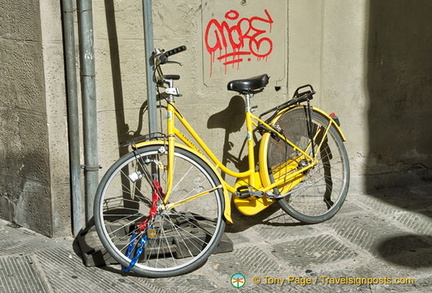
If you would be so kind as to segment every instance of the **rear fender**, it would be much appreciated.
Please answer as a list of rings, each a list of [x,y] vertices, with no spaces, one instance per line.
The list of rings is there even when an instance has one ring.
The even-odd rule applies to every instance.
[[[332,118],[327,113],[320,109],[315,107],[311,107],[311,110],[319,114],[327,119],[335,128],[340,135],[343,141],[344,141],[345,143],[346,139],[340,127],[336,121]],[[303,108],[306,106],[302,105],[295,105],[297,106],[290,107],[286,109],[281,111],[272,121],[279,119],[280,116],[285,113],[292,110],[299,108]]]

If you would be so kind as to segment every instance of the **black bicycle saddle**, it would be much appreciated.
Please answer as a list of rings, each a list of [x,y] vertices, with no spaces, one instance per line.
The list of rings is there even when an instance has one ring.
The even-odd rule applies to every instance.
[[[237,80],[230,81],[227,85],[227,89],[231,91],[235,91],[238,92],[242,94],[258,92],[262,90],[268,83],[270,77],[266,74],[262,74],[264,75],[261,75],[245,79]]]

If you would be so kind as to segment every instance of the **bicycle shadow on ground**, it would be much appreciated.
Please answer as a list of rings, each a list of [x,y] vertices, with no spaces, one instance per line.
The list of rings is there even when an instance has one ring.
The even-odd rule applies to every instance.
[[[87,225],[87,227],[81,230],[75,238],[73,242],[72,247],[76,255],[82,260],[83,264],[87,267],[97,267],[100,269],[114,273],[124,276],[139,276],[132,272],[125,272],[118,263],[112,257],[106,250],[103,246],[97,234],[95,226],[94,219],[91,219]]]
[[[234,203],[231,203],[231,214],[234,224],[232,225],[227,225],[225,231],[229,233],[235,233],[242,232],[253,227],[257,225],[265,225],[277,227],[278,226],[283,226],[287,227],[292,226],[298,226],[309,225],[300,222],[291,217],[282,210],[279,206],[277,202],[275,202],[266,209],[255,215],[250,216],[244,215],[239,211],[235,208]]]
[[[93,217],[88,223],[86,228],[82,229],[75,238],[73,242],[72,247],[75,253],[82,261],[86,267],[96,267],[102,270],[117,274],[124,276],[138,277],[142,277],[142,276],[131,271],[127,272],[107,251],[100,240],[97,234],[94,219]],[[224,238],[220,242],[221,248],[216,248],[213,253],[219,253],[232,251],[232,242],[231,244],[227,242],[227,237],[224,244]],[[196,270],[203,266],[208,262],[206,261],[196,268]],[[175,277],[182,277],[180,275]]]

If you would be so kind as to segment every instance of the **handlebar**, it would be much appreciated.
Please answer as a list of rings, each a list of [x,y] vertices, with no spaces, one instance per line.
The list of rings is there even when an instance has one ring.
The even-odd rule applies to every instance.
[[[156,49],[154,53],[154,58],[159,60],[159,64],[164,64],[168,62],[168,57],[177,54],[186,50],[187,49],[185,45],[178,47],[167,51]],[[154,63],[157,64],[157,62]]]
[[[166,51],[162,49],[155,49],[152,56],[153,58],[153,62],[155,73],[155,81],[159,84],[162,80],[162,84],[166,78],[167,80],[167,76],[166,75],[165,77],[162,71],[161,65],[168,63],[176,63],[181,65],[181,63],[173,61],[168,61],[168,57],[177,54],[186,50],[186,46],[183,46],[185,45]],[[176,77],[171,79],[179,79],[179,76],[174,76]]]
[[[164,53],[164,55],[168,57],[181,52],[185,51],[187,49],[185,45],[178,47],[170,50]]]

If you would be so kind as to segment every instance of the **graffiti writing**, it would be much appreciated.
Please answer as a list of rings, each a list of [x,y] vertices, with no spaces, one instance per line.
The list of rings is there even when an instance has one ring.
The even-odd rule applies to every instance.
[[[229,65],[239,69],[240,63],[244,61],[252,61],[252,57],[259,61],[266,60],[273,50],[273,43],[268,34],[272,31],[273,20],[269,12],[265,9],[263,17],[256,16],[249,18],[240,18],[240,13],[234,10],[230,10],[224,15],[225,20],[220,22],[216,19],[211,19],[207,24],[204,37],[207,52],[210,54],[210,77],[212,74],[212,67],[217,58],[225,67],[225,74]],[[215,57],[217,52],[219,52],[219,56]]]

